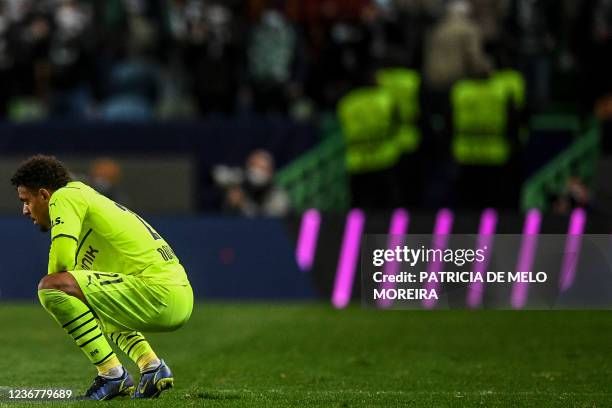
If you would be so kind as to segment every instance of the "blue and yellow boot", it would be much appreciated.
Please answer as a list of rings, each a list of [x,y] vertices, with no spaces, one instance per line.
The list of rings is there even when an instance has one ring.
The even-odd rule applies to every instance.
[[[140,381],[136,389],[133,398],[157,398],[161,392],[172,387],[174,380],[172,372],[162,359],[160,364],[158,367],[148,371],[143,372],[141,375]]]
[[[119,396],[129,396],[134,390],[134,381],[125,368],[121,377],[114,379],[109,379],[104,377],[98,376],[94,379],[92,386],[88,389],[83,398],[83,399],[98,400],[109,400]]]

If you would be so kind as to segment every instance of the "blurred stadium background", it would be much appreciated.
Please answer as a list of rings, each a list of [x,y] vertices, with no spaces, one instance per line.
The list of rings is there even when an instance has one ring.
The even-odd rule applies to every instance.
[[[53,154],[67,163],[76,176],[146,217],[165,236],[185,265],[199,300],[315,301],[343,308],[359,296],[358,277],[339,288],[338,272],[356,273],[358,240],[364,233],[387,233],[393,229],[394,214],[409,214],[409,233],[432,233],[440,216],[452,214],[452,233],[478,233],[481,220],[494,209],[497,233],[521,233],[528,213],[543,217],[539,233],[611,233],[612,198],[612,2],[605,0],[147,0],[0,0],[0,171],[6,182],[0,184],[0,246],[2,250],[0,301],[8,317],[13,300],[35,299],[36,284],[46,269],[48,241],[19,216],[20,205],[8,181],[20,161],[34,153]],[[610,337],[610,324],[585,312],[573,321],[578,329]],[[516,326],[525,332],[536,329],[547,317],[539,315]],[[597,343],[583,359],[610,352],[608,346]],[[232,394],[206,395],[209,402],[232,403]],[[348,337],[358,326],[360,311],[346,311],[355,325],[345,329]],[[586,402],[608,400],[585,385]],[[585,372],[586,383],[609,363],[601,362]],[[490,317],[457,313],[458,322],[481,318],[484,326]],[[258,319],[248,303],[238,303],[246,319]],[[348,402],[369,405],[377,399],[369,394]],[[403,334],[402,315],[386,322]],[[489,401],[487,395],[474,392],[469,402]],[[405,394],[379,396],[390,405]],[[317,396],[312,404],[344,401]],[[342,319],[326,308],[321,319]],[[33,309],[31,313],[41,322],[47,317]],[[198,336],[206,336],[204,318],[199,328]],[[542,376],[555,378],[566,367]],[[455,401],[455,385],[445,395]],[[349,387],[368,388],[356,379]],[[279,306],[279,317],[293,310]]]
[[[583,232],[608,233],[612,199],[610,151],[612,8],[606,1],[422,1],[360,0],[144,1],[8,0],[0,2],[0,100],[1,170],[7,180],[22,159],[36,152],[55,154],[68,164],[76,176],[151,219],[168,237],[192,274],[197,290],[204,298],[330,297],[342,258],[344,232],[352,208],[363,210],[362,233],[389,233],[394,209],[406,208],[411,233],[432,233],[441,208],[453,214],[452,233],[477,233],[484,208],[496,210],[496,233],[521,233],[526,210],[536,209],[543,218],[541,233],[566,233],[578,207],[587,212]],[[4,246],[9,253],[28,251],[26,259],[3,265],[8,271],[18,267],[29,284],[9,283],[0,286],[1,298],[28,297],[45,261],[45,238],[34,236],[18,218],[19,205],[8,182],[0,187],[0,212],[6,216]],[[36,252],[22,245],[14,236],[41,246]],[[227,275],[236,280],[222,283]]]

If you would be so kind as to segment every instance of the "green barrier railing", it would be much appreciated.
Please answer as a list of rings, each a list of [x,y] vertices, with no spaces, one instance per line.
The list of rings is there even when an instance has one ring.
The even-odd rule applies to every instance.
[[[521,208],[525,211],[532,208],[537,208],[543,211],[547,210],[550,204],[550,198],[559,194],[565,189],[568,178],[572,176],[578,176],[588,185],[592,185],[596,169],[595,168],[599,151],[599,131],[597,125],[593,124],[586,133],[575,141],[573,145],[568,148],[537,172],[524,183],[521,194]]]
[[[546,130],[552,130],[559,129],[578,133],[581,127],[580,120],[576,115],[560,114],[547,114],[545,115],[535,115],[530,120],[529,126],[531,131]]]
[[[345,163],[345,146],[338,123],[333,120],[328,120],[323,123],[323,132],[324,138],[321,143],[280,170],[276,176],[276,184],[288,192],[294,209],[299,212],[311,208],[315,208],[325,211],[341,212],[347,210],[350,204],[350,197],[348,176]]]

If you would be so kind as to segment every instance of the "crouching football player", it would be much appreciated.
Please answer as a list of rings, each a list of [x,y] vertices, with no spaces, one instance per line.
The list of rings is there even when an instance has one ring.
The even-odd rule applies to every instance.
[[[190,318],[193,304],[193,292],[183,267],[166,241],[141,217],[97,192],[82,182],[72,181],[65,166],[54,157],[37,155],[22,163],[11,180],[23,205],[23,215],[28,217],[44,232],[50,231],[51,242],[47,275],[42,278],[38,287],[38,294],[41,304],[73,340],[99,372],[84,397],[95,400],[106,400],[130,394],[137,398],[155,398],[164,390],[173,386],[173,375],[166,363],[159,359],[142,333],[149,331],[171,331],[180,327]],[[138,386],[116,356],[108,341],[108,337],[137,364],[141,372]]]

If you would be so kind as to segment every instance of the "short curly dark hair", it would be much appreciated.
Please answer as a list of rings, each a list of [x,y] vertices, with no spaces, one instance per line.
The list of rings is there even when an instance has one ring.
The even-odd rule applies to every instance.
[[[11,180],[13,187],[23,186],[31,190],[38,190],[41,188],[46,188],[54,191],[65,186],[68,182],[72,181],[68,170],[61,161],[59,161],[56,157],[39,154],[31,157],[21,163]]]

